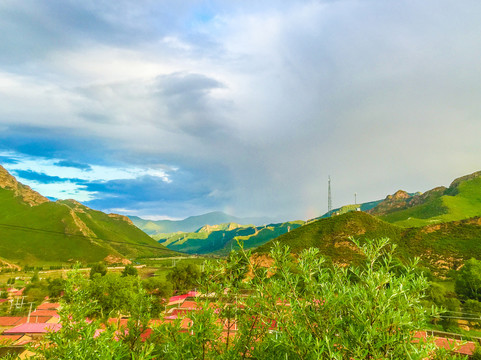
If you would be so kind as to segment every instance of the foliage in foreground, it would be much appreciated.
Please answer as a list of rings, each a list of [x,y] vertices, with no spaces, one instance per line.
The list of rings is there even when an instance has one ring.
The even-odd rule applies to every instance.
[[[286,247],[275,246],[271,252],[273,262],[268,269],[252,264],[250,253],[242,251],[231,253],[226,261],[211,262],[205,269],[200,286],[206,296],[202,302],[203,309],[189,314],[190,318],[155,326],[146,341],[141,340],[140,334],[145,333],[152,310],[152,304],[148,295],[139,288],[137,295],[137,306],[132,309],[127,332],[106,325],[99,334],[100,320],[85,321],[85,306],[96,307],[98,303],[90,298],[86,279],[76,273],[71,274],[67,282],[67,294],[73,305],[66,304],[62,317],[64,325],[61,331],[51,334],[39,352],[41,358],[75,359],[338,359],[422,359],[431,355],[432,346],[413,342],[414,332],[423,327],[428,315],[420,304],[428,285],[427,279],[415,272],[414,264],[402,265],[393,260],[393,248],[386,238],[361,244],[355,242],[352,247],[365,254],[366,260],[361,266],[328,267],[316,248],[304,251],[295,259]],[[182,331],[181,324],[188,321],[190,326]]]

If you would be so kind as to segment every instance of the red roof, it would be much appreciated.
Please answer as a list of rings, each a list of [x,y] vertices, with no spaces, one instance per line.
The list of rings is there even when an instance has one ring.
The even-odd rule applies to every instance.
[[[0,335],[0,344],[3,345],[7,345],[13,343],[21,338],[24,335]]]
[[[36,310],[57,310],[60,308],[60,304],[58,303],[47,303],[47,302],[39,305]]]
[[[452,350],[453,352],[465,355],[472,355],[474,352],[476,346],[472,341],[466,342],[443,338],[435,337],[435,343],[438,348],[443,348],[447,350]]]
[[[182,309],[195,309],[199,308],[198,304],[194,301],[184,301],[181,306]]]
[[[169,303],[171,302],[175,302],[180,300],[184,300],[189,296],[185,294],[183,295],[171,296],[173,297],[169,298]]]
[[[19,290],[13,288],[9,288],[11,289],[6,290],[14,296],[22,296],[23,294],[23,290],[24,292],[25,288],[23,288]]]
[[[59,318],[60,317],[57,311],[55,310],[36,310],[29,315],[34,316],[46,316],[55,317]]]
[[[61,324],[45,323],[26,323],[21,325],[20,325],[8,330],[4,331],[4,334],[8,335],[9,334],[27,334],[42,333],[46,333],[52,331],[56,332],[61,328]]]
[[[434,337],[434,342],[437,348],[443,348],[447,350],[451,350],[452,352],[464,355],[472,355],[476,346],[474,342],[470,341],[463,341],[438,337]],[[414,338],[415,338],[414,342],[418,342],[417,338],[418,339],[422,339],[426,340],[428,339],[426,331],[419,331],[415,333]]]
[[[26,323],[27,319],[26,317],[11,317],[3,316],[5,317],[0,317],[0,326],[4,327],[7,326],[13,326],[21,324]]]
[[[51,318],[52,320],[53,316],[32,316],[31,314],[29,321],[27,322],[32,323],[47,323]]]
[[[198,296],[199,293],[195,291],[190,291],[186,294],[174,296],[170,298],[169,297],[169,302],[176,302],[174,301],[184,300],[189,297],[194,297]]]

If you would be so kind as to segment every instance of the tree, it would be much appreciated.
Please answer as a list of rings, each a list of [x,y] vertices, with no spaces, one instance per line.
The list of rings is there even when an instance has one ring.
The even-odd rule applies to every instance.
[[[190,263],[188,264],[181,262],[177,264],[167,276],[168,280],[172,282],[174,289],[179,291],[184,292],[191,290],[198,285],[198,282],[201,274],[200,270],[198,266]]]
[[[138,272],[137,268],[136,268],[131,264],[129,264],[125,266],[123,271],[122,272],[122,277],[131,276],[138,276]]]
[[[114,317],[120,314],[129,315],[137,305],[136,303],[137,299],[136,294],[143,291],[140,280],[136,277],[129,276],[127,277],[122,277],[117,273],[109,273],[104,276],[95,276],[88,284],[88,291],[92,299],[96,301],[98,310],[95,315],[98,315],[103,318]]]
[[[39,271],[37,270],[35,270],[34,274],[31,279],[31,282],[34,283],[39,281],[40,280],[39,275]]]
[[[159,277],[154,276],[143,280],[142,283],[145,290],[158,297],[166,299],[170,297],[172,293],[172,283],[168,282],[164,280]]]
[[[105,264],[101,262],[95,264],[91,267],[90,274],[90,279],[93,279],[96,274],[101,274],[97,276],[105,276],[107,273],[107,268]]]
[[[64,289],[65,284],[65,280],[61,278],[57,278],[53,279],[48,278],[47,280],[48,286],[48,296],[51,298],[55,298],[59,297]]]
[[[455,290],[457,294],[466,299],[471,299],[481,301],[481,262],[473,258],[466,262],[459,272],[456,278],[455,285]]]

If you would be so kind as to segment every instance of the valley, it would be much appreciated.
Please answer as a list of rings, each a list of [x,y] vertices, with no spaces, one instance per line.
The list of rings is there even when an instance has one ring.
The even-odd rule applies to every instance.
[[[380,262],[372,271],[387,271],[393,284],[408,281],[422,289],[416,304],[425,310],[434,305],[444,309],[421,320],[413,312],[408,339],[427,338],[428,331],[440,339],[453,333],[473,340],[466,351],[462,343],[456,343],[451,352],[474,354],[481,324],[467,315],[481,313],[481,298],[476,297],[462,281],[470,276],[476,278],[481,292],[481,172],[458,178],[448,187],[438,187],[423,194],[398,191],[382,200],[340,207],[330,214],[306,221],[300,220],[259,225],[219,212],[214,212],[177,221],[158,222],[93,210],[74,200],[51,201],[20,183],[0,167],[0,296],[0,323],[31,317],[29,306],[49,307],[45,299],[57,300],[75,314],[79,302],[90,302],[88,298],[79,298],[75,304],[63,299],[63,292],[82,287],[98,305],[84,308],[77,321],[82,322],[85,316],[96,320],[83,326],[96,331],[100,328],[139,332],[158,351],[154,333],[171,334],[196,329],[197,319],[206,315],[204,308],[216,308],[215,316],[204,324],[223,337],[232,338],[232,349],[247,339],[242,331],[252,328],[250,308],[262,307],[265,316],[276,313],[276,320],[258,335],[261,341],[271,341],[271,331],[280,332],[280,323],[293,329],[299,325],[293,318],[309,315],[311,301],[298,308],[298,292],[309,291],[309,296],[329,301],[341,297],[341,290],[347,283],[354,288],[342,301],[366,304],[372,296],[388,296],[377,287],[360,289],[357,282],[346,278],[345,268],[360,277],[379,276],[365,271],[366,260]],[[51,320],[59,337],[69,337],[62,329],[61,325],[75,326],[70,319],[60,316]],[[328,292],[321,292],[323,281],[342,283],[331,300]],[[261,295],[266,292],[282,300],[273,307]],[[302,312],[284,317],[283,302]],[[152,309],[142,315],[136,313],[136,306],[142,303]],[[9,325],[0,339],[9,337],[17,328]],[[146,323],[142,329],[129,324],[129,319],[136,319],[136,324]],[[366,291],[374,292],[361,300],[352,300]],[[146,350],[140,342],[135,342],[135,352]],[[339,303],[341,311],[357,311],[352,303],[348,310]],[[298,285],[285,293],[290,280]],[[308,274],[319,272],[320,279],[309,278]],[[306,281],[322,281],[316,285],[306,285]],[[399,342],[392,332],[393,348]],[[103,311],[117,315],[106,319]],[[126,338],[118,342],[120,347],[128,343]],[[26,349],[23,345],[14,345],[12,349]],[[21,339],[32,338],[32,334],[23,334]],[[453,321],[451,311],[460,315]],[[398,307],[407,306],[401,298]],[[218,339],[211,338],[208,342],[214,344]],[[184,344],[195,339],[188,336]],[[245,312],[245,320],[237,318]],[[217,327],[220,321],[224,330]]]

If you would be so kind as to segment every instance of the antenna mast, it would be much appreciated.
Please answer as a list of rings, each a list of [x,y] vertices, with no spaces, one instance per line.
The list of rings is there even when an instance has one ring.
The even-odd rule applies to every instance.
[[[329,175],[328,178],[328,212],[329,216],[332,210],[332,205],[331,188],[331,180]]]

